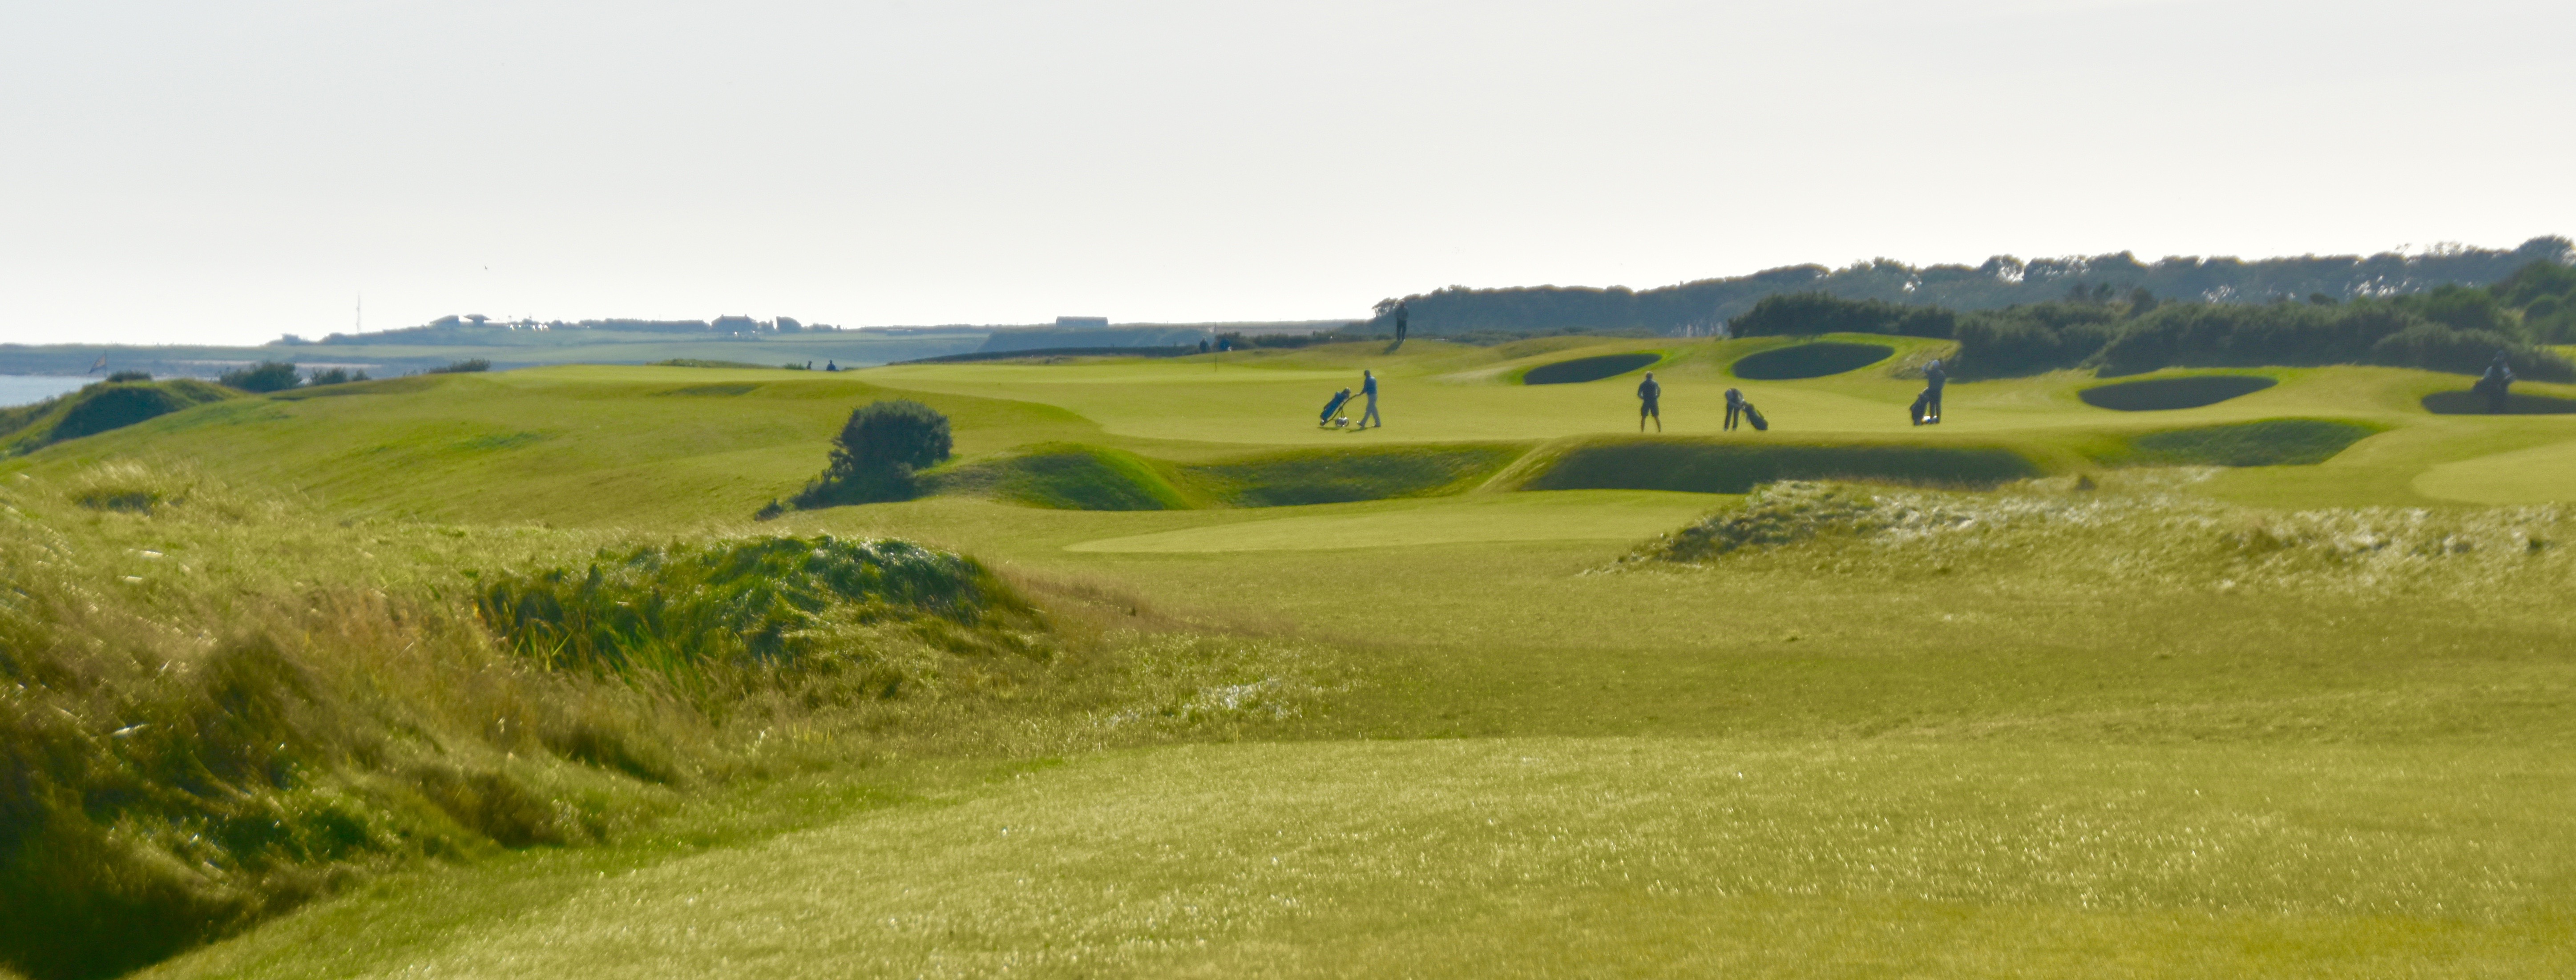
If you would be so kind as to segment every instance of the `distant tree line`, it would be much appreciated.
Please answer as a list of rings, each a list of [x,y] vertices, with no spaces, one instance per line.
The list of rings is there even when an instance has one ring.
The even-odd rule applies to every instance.
[[[445,316],[424,325],[362,334],[331,334],[317,342],[324,344],[440,344],[455,343],[461,337],[499,331],[584,330],[625,333],[688,334],[719,336],[751,336],[819,331],[838,331],[843,328],[825,324],[808,325],[792,317],[781,316],[765,321],[748,316],[728,315],[706,320],[661,320],[616,318],[573,321],[538,321],[530,319],[499,321],[478,314]],[[289,333],[275,343],[285,345],[312,343]]]
[[[2338,300],[2382,298],[2424,292],[2446,284],[2483,287],[2541,260],[2565,265],[2576,252],[2576,244],[2563,237],[2541,237],[2510,250],[2444,247],[2418,254],[2383,253],[2369,256],[2301,256],[2248,261],[2226,257],[2171,257],[2147,263],[2126,252],[2100,256],[2026,260],[1999,255],[1978,266],[1952,264],[1917,267],[1882,258],[1841,268],[1804,265],[1645,290],[1552,286],[1476,289],[1460,286],[1380,301],[1366,331],[1390,334],[1397,304],[1407,307],[1411,334],[1422,336],[1639,331],[1664,336],[1716,331],[1770,296],[1801,293],[1957,311],[1995,309],[2053,301],[2077,289],[2121,295],[2134,291],[2199,303],[2257,303],[2322,296]]]
[[[2183,366],[2377,364],[2476,374],[2501,350],[2521,377],[2576,381],[2576,366],[2543,345],[2576,342],[2576,270],[2556,260],[2539,260],[2487,286],[2442,285],[2423,292],[2344,299],[2320,291],[2296,302],[2284,296],[2265,303],[2165,302],[2143,286],[2122,292],[2107,284],[2075,284],[2059,299],[1986,310],[1959,311],[1808,292],[1767,297],[1727,323],[1731,335],[1748,336],[1859,332],[1955,339],[1960,344],[1951,369],[1965,376],[2008,376],[2065,368],[2093,368],[2112,375]]]

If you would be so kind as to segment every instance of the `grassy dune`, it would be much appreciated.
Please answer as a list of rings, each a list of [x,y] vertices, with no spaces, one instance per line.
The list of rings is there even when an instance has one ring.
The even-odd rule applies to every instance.
[[[459,567],[579,570],[597,554],[755,538],[905,539],[982,560],[1099,654],[954,701],[876,700],[796,766],[666,788],[537,740],[538,763],[651,803],[583,842],[369,866],[320,901],[157,967],[154,976],[605,975],[1493,975],[2556,975],[2576,956],[2576,823],[2563,815],[2576,681],[2566,590],[2576,583],[2576,420],[2432,414],[2421,402],[2468,379],[2375,367],[2262,371],[2277,384],[2199,407],[2123,412],[2086,405],[2078,375],[1953,384],[1941,428],[1907,426],[1908,371],[1942,347],[1896,337],[1891,358],[1825,378],[1751,383],[1729,365],[1786,343],[1551,339],[1485,350],[1418,341],[1147,361],[902,366],[849,374],[573,367],[384,382],[325,397],[229,400],[47,448],[0,468],[13,507],[85,558],[50,575],[105,597],[137,573],[151,584],[105,607],[134,623],[242,618],[224,602],[251,601],[274,633],[336,623],[314,583],[349,581],[481,633]],[[924,500],[749,517],[820,468],[825,440],[855,403],[900,395],[952,416],[959,450]],[[302,516],[208,522],[79,504],[82,483],[138,459]],[[1625,352],[1656,355],[1669,435],[1635,435],[1633,378],[1523,386],[1529,367]],[[1386,378],[1386,430],[1319,430],[1311,415],[1365,365]],[[709,746],[709,772],[737,765],[763,727],[693,715]],[[262,566],[251,578],[152,576],[140,550]],[[1770,434],[1718,432],[1719,392],[1742,387],[1776,422]],[[1713,494],[1806,476],[1894,482]]]

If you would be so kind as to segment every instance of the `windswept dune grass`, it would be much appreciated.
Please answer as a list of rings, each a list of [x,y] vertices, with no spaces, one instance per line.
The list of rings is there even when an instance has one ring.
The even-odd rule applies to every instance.
[[[637,547],[625,532],[341,521],[183,471],[109,463],[54,486],[19,474],[0,493],[0,763],[0,961],[39,979],[112,976],[387,869],[514,848],[609,841],[700,789],[878,754],[977,748],[1005,755],[1200,732],[1296,712],[1319,689],[1294,646],[1213,635],[1190,639],[1079,594],[1035,584],[1051,614],[971,560],[895,542],[768,537]]]

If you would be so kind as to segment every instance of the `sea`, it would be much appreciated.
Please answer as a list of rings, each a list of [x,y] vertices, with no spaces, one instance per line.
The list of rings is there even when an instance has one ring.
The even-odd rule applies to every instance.
[[[28,375],[0,375],[0,409],[33,403],[76,390],[99,378],[83,376]]]

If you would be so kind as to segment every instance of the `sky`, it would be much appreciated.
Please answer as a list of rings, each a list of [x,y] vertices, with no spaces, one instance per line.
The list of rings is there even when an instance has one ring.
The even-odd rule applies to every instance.
[[[1977,262],[1990,255],[2367,253],[2448,241],[2507,248],[2540,234],[2576,235],[2576,128],[2566,125],[2576,6],[2562,2],[2171,2],[2070,0],[1940,3],[1407,2],[597,2],[441,0],[0,1],[0,342],[241,343],[420,324],[449,313],[532,319],[779,317],[845,325],[1044,322],[1063,314],[1174,322],[1360,318],[1376,300],[1452,285],[1660,285],[1802,263]]]

